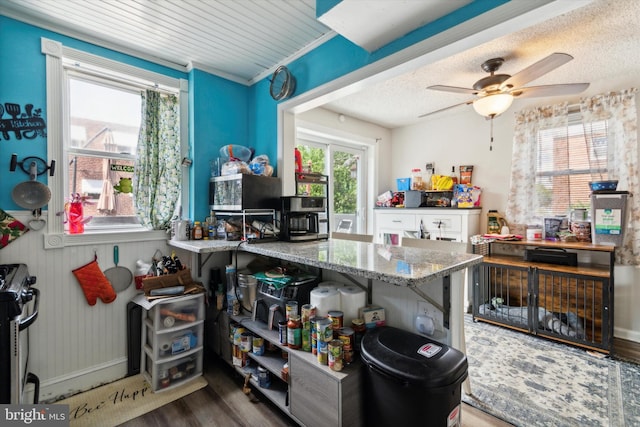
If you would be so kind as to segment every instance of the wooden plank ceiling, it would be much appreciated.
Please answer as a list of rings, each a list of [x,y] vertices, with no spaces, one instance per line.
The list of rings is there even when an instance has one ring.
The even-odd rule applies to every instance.
[[[315,0],[0,0],[0,14],[97,44],[180,69],[192,66],[246,84],[250,84],[268,75],[279,65],[334,36],[334,32],[315,18]]]

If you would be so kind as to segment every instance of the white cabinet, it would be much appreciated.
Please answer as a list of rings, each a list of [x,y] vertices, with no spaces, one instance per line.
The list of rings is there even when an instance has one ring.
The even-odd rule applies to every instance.
[[[159,300],[147,309],[142,328],[143,344],[143,353],[141,363],[141,371],[151,386],[154,392],[168,390],[202,374],[203,350],[203,327],[205,314],[204,305],[204,293],[189,295]]]
[[[410,237],[415,238],[419,237],[419,229],[416,225],[416,218],[415,214],[404,212],[404,209],[396,208],[398,209],[380,210],[375,210],[376,242],[391,245],[401,245],[402,237]]]
[[[481,209],[430,208],[403,209],[399,208],[382,208],[374,210],[376,237],[376,243],[396,245],[401,245],[403,237],[420,238],[420,222],[433,240],[448,240],[468,243],[470,236],[480,233],[480,217]]]

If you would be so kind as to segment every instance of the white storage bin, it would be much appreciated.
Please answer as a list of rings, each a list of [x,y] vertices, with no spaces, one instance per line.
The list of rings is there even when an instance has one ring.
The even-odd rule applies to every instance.
[[[168,329],[178,328],[184,325],[203,320],[205,315],[202,300],[205,294],[197,294],[167,299],[167,301],[157,304],[148,311],[148,317],[155,326],[157,331]]]
[[[202,347],[194,353],[180,357],[172,358],[163,363],[153,363],[149,355],[146,355],[147,361],[145,371],[148,380],[151,384],[154,392],[162,391],[179,386],[181,384],[191,379],[201,375],[203,356]]]

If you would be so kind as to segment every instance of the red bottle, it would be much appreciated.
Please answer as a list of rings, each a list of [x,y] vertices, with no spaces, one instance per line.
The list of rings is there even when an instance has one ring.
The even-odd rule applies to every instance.
[[[301,173],[303,172],[302,163],[302,156],[300,152],[297,147],[296,147],[294,151],[295,157],[295,172]]]

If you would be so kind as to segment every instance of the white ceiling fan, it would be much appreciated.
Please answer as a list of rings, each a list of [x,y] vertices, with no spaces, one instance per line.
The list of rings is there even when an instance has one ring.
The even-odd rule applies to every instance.
[[[481,68],[491,74],[474,83],[472,88],[467,88],[442,85],[430,86],[426,89],[474,95],[473,99],[418,116],[424,117],[462,105],[473,104],[475,110],[480,114],[489,118],[493,118],[501,114],[509,108],[515,98],[542,97],[577,94],[587,89],[590,83],[579,83],[559,84],[525,87],[524,85],[550,72],[573,59],[571,55],[564,53],[554,53],[511,76],[507,74],[495,74],[506,60],[502,58],[492,58],[481,64]]]

